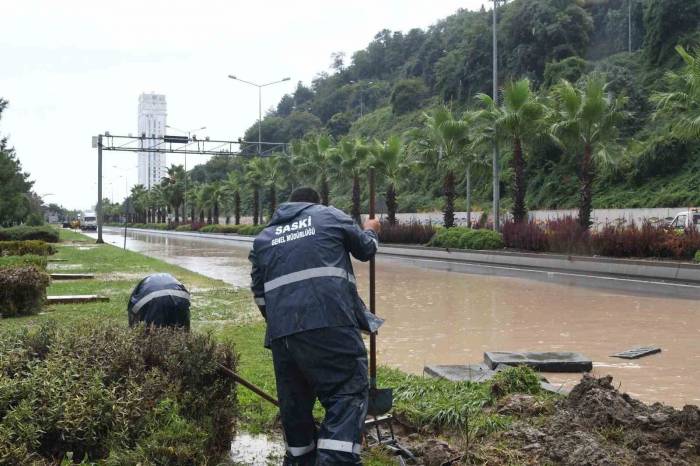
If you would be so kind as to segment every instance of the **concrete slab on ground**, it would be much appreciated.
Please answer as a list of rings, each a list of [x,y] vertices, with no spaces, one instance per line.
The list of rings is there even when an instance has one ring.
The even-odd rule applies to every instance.
[[[650,347],[640,347],[634,348],[621,352],[611,355],[611,357],[614,357],[626,359],[635,359],[650,355],[660,353],[662,348],[656,347]]]
[[[424,373],[437,378],[441,378],[452,381],[461,381],[484,382],[490,380],[497,372],[482,364],[472,364],[468,365],[432,365],[424,367]]]
[[[592,360],[582,354],[573,352],[515,352],[495,351],[495,352],[484,352],[484,361],[489,368],[494,369],[501,364],[513,366],[523,365],[539,371],[548,372],[587,372],[592,370]]]
[[[94,274],[69,273],[51,273],[50,275],[51,279],[56,280],[69,280],[90,279],[94,279]]]
[[[109,298],[105,296],[93,295],[64,295],[60,296],[47,296],[47,304],[74,304],[78,303],[101,302],[108,302]]]

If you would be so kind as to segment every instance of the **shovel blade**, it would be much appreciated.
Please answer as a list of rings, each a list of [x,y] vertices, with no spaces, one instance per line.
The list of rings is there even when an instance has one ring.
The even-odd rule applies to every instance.
[[[373,388],[369,390],[368,405],[368,414],[374,416],[382,415],[388,413],[393,407],[393,389],[381,389]]]

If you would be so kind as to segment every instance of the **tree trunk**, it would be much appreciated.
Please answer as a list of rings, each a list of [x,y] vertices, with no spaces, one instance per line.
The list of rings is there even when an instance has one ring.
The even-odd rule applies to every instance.
[[[580,179],[581,183],[580,194],[579,217],[579,222],[582,228],[587,229],[591,227],[592,197],[592,187],[595,176],[595,166],[592,157],[592,147],[587,143],[584,148],[584,154],[581,163],[581,168]]]
[[[199,222],[200,224],[204,224],[205,220],[204,215],[204,210],[202,209],[200,209],[199,216]]]
[[[392,182],[387,186],[386,195],[386,202],[388,213],[388,221],[390,225],[396,225],[396,213],[398,205],[397,203],[395,186]]]
[[[466,178],[466,202],[467,220],[467,224],[470,229],[472,226],[471,219],[472,201],[471,178],[471,163],[467,164],[465,176]]]
[[[514,147],[513,157],[512,159],[514,174],[514,182],[513,189],[514,203],[512,212],[513,218],[516,223],[520,223],[526,220],[527,214],[525,203],[526,188],[524,171],[525,167],[522,146],[520,139],[516,138],[513,143]]]
[[[259,192],[258,188],[254,188],[253,191],[253,201],[252,199],[253,207],[253,213],[252,211],[253,217],[253,223],[254,225],[258,225],[259,212]]]
[[[219,205],[218,201],[214,203],[213,211],[214,219],[213,223],[218,224],[219,224],[219,217],[220,213],[219,209]]]
[[[240,194],[238,190],[234,194],[234,213],[235,223],[236,225],[240,225],[240,206],[241,208],[240,201]]]
[[[207,224],[211,225],[212,223],[212,208],[208,208],[207,213]]]
[[[271,187],[270,185],[269,196],[269,218],[271,219],[275,211],[276,207],[276,189],[274,185],[272,185]]]
[[[190,216],[192,224],[193,223],[195,222],[195,207],[193,206],[191,206]]]
[[[445,204],[443,210],[443,220],[445,228],[450,228],[454,226],[454,210],[455,188],[455,178],[453,172],[449,171],[444,178],[443,191],[445,199]]]
[[[361,224],[360,203],[360,184],[359,175],[355,174],[352,181],[352,208],[351,215],[352,217],[358,225]]]
[[[174,221],[176,224],[179,223],[179,206],[174,206]]]
[[[321,193],[320,191],[321,202],[324,206],[328,206],[330,201],[329,198],[329,191],[328,180],[324,177],[321,181]]]
[[[225,224],[228,225],[230,224],[230,216],[228,213],[225,217]]]

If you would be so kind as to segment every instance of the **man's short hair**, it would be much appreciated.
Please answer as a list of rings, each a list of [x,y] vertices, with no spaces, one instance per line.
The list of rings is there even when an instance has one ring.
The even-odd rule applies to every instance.
[[[294,190],[291,194],[289,200],[291,202],[307,202],[316,204],[320,204],[320,199],[319,195],[316,190],[310,187],[301,187]]]

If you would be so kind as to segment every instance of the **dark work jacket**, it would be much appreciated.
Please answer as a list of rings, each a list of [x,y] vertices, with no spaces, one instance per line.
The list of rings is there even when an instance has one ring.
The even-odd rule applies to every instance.
[[[263,310],[267,323],[266,342],[297,333],[314,329],[343,326],[354,326],[366,331],[376,331],[382,321],[370,315],[358,294],[350,254],[360,261],[367,261],[376,254],[378,242],[375,232],[361,230],[350,217],[338,209],[317,204],[289,202],[279,206],[267,227],[256,237],[249,258],[252,264],[252,289],[256,302]]]

